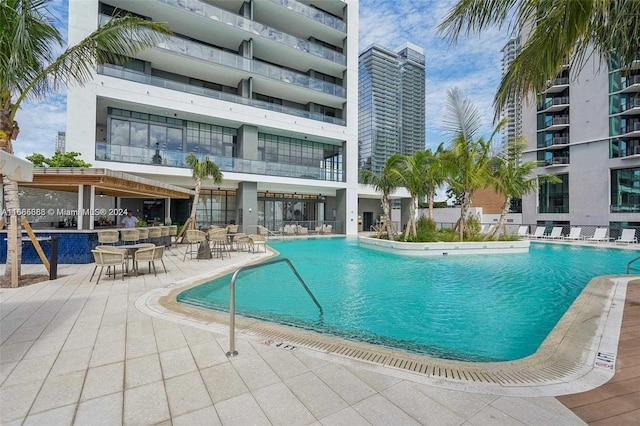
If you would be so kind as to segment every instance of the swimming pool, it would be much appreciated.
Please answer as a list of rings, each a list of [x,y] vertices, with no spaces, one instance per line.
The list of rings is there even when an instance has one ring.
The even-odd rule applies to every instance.
[[[236,281],[236,310],[240,314],[318,331],[353,340],[377,344],[446,359],[470,361],[501,361],[518,359],[534,353],[545,338],[592,277],[600,275],[624,273],[626,261],[619,250],[552,244],[532,243],[529,254],[494,255],[423,258],[409,257],[360,247],[357,239],[335,238],[298,241],[270,242],[270,246],[292,261],[324,309],[324,315],[320,319],[318,309],[297,281],[291,270],[283,263],[243,272]],[[227,310],[231,274],[182,292],[178,297],[179,302],[220,310]]]

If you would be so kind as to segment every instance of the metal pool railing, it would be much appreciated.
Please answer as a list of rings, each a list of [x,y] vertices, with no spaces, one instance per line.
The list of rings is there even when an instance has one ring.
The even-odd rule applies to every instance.
[[[627,265],[626,274],[630,274],[630,271],[640,271],[640,268],[636,267],[632,267],[631,265],[635,262],[639,260],[640,260],[640,256],[638,257],[637,257],[628,262]]]
[[[294,273],[300,283],[318,308],[319,309],[320,321],[322,321],[323,313],[323,309],[296,269],[288,258],[282,258],[264,262],[259,264],[242,267],[235,271],[230,282],[229,304],[230,322],[230,346],[229,350],[226,354],[227,357],[234,357],[238,355],[238,353],[235,349],[235,282],[238,275],[242,272],[247,270],[254,269],[274,264],[284,262],[288,264],[290,268]]]

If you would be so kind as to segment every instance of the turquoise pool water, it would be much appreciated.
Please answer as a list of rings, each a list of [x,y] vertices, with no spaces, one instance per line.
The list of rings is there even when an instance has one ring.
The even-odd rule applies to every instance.
[[[240,314],[327,333],[354,340],[373,343],[447,359],[471,361],[498,361],[522,358],[535,352],[545,338],[592,277],[600,275],[624,273],[627,262],[638,253],[598,248],[532,243],[529,254],[458,256],[418,258],[393,254],[359,246],[355,238],[269,242],[272,247],[291,260],[323,307],[324,315],[320,318],[316,307],[285,262],[241,273],[236,282],[236,310]],[[177,296],[180,302],[213,309],[228,310],[230,274],[185,291]]]

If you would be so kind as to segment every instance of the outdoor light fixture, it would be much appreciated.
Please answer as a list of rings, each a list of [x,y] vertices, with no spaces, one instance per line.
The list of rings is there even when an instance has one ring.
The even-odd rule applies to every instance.
[[[101,191],[99,194],[99,197],[102,198],[105,196],[104,192]]]

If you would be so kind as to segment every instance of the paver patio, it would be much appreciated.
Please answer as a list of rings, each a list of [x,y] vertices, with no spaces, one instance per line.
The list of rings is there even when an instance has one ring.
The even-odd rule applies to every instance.
[[[146,315],[136,308],[135,301],[148,291],[173,284],[188,277],[214,273],[223,268],[234,270],[241,264],[265,254],[234,253],[231,259],[192,260],[182,261],[183,247],[166,252],[167,274],[147,274],[122,280],[103,277],[98,285],[88,280],[94,265],[59,265],[60,279],[15,289],[0,289],[0,422],[4,425],[32,424],[125,425],[167,424],[182,425],[233,425],[266,424],[308,425],[370,424],[377,425],[424,424],[450,425],[585,424],[553,397],[519,398],[448,390],[400,378],[387,368],[366,368],[356,361],[348,362],[333,356],[318,357],[305,350],[290,351],[240,337],[236,344],[241,355],[230,360],[225,355],[228,345],[228,334],[211,332]],[[42,265],[23,265],[23,273],[43,273]]]

